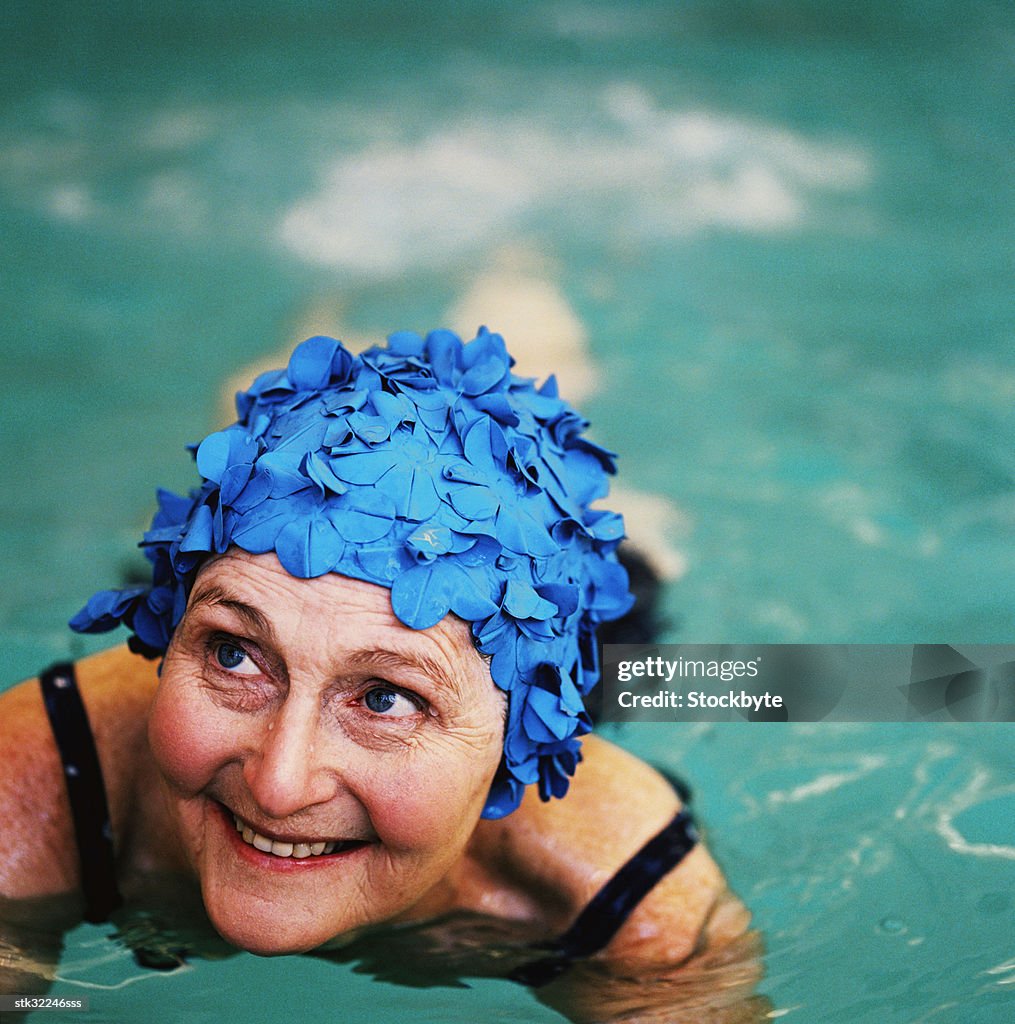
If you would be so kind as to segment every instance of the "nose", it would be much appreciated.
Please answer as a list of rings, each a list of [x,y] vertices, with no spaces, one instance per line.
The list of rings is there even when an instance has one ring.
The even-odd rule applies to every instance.
[[[337,774],[325,759],[327,743],[321,729],[319,710],[313,702],[290,697],[272,717],[261,724],[259,736],[244,761],[243,774],[247,787],[260,809],[271,818],[282,819],[332,799],[336,795],[338,784]]]

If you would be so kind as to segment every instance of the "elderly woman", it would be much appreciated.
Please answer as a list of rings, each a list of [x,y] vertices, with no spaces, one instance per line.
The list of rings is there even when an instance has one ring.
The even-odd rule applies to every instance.
[[[0,782],[0,892],[9,902],[65,894],[88,920],[99,921],[142,894],[150,876],[181,875],[198,887],[210,923],[229,944],[263,955],[308,951],[394,923],[426,921],[460,910],[517,923],[541,945],[513,975],[537,986],[585,957],[621,967],[680,964],[707,939],[714,945],[745,930],[746,920],[671,786],[651,767],[589,733],[583,699],[598,679],[596,626],[623,614],[630,605],[626,575],[614,552],[624,533],[620,516],[591,507],[604,493],[613,457],[581,435],[586,423],[559,398],[552,378],[540,388],[514,375],[501,337],[483,330],[466,345],[448,331],[397,335],[356,358],[332,338],[314,337],[296,348],[286,369],[262,375],[237,400],[239,422],[204,439],[194,453],[203,484],[187,498],[160,491],[158,513],[141,543],[154,569],[151,586],[97,593],[71,623],[87,633],[125,624],[133,631],[127,646],[53,669],[3,695],[0,740],[5,771]]]

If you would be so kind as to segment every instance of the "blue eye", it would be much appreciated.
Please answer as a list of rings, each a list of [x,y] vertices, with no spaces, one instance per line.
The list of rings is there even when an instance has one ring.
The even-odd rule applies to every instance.
[[[234,672],[242,667],[244,663],[248,663],[247,673],[256,672],[256,667],[249,663],[249,658],[245,650],[236,644],[223,640],[216,645],[214,653],[218,665],[226,670]]]
[[[405,717],[418,713],[419,707],[410,698],[399,692],[387,687],[376,687],[367,691],[363,699],[363,703],[371,712],[388,717]]]

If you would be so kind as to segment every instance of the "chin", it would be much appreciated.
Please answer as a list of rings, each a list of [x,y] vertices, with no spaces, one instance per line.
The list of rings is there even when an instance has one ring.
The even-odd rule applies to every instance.
[[[258,956],[268,957],[306,953],[318,947],[334,937],[333,931],[323,928],[318,924],[308,928],[305,923],[298,926],[293,922],[281,920],[275,915],[258,915],[249,908],[218,908],[206,904],[206,910],[212,924],[221,937],[231,945]]]

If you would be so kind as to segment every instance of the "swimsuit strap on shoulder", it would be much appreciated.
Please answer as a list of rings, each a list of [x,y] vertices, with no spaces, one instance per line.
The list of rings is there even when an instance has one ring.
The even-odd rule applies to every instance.
[[[123,901],[116,883],[115,860],[110,819],[105,787],[90,725],[77,685],[73,663],[60,663],[52,666],[39,676],[46,710],[62,763],[80,862],[81,885],[86,901],[85,920],[95,923],[106,921],[109,915]]]
[[[589,957],[606,946],[648,892],[686,856],[698,841],[699,835],[689,812],[682,808],[667,826],[645,844],[603,887],[583,910],[569,929],[555,941],[542,947],[554,951],[552,956],[522,965],[511,974],[512,979],[534,987],[548,983],[564,971],[574,960]]]

